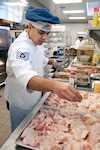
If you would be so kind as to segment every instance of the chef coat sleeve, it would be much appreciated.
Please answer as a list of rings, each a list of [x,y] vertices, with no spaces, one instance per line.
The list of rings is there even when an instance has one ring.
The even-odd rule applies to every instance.
[[[44,67],[48,64],[49,60],[48,58],[44,56],[43,59],[43,65]]]
[[[32,66],[31,61],[30,59],[24,60],[26,59],[21,59],[16,57],[16,53],[13,51],[14,52],[10,53],[10,59],[11,67],[15,76],[17,80],[22,86],[23,87],[26,89],[27,89],[27,85],[30,79],[35,76],[39,74],[35,71],[34,71]]]

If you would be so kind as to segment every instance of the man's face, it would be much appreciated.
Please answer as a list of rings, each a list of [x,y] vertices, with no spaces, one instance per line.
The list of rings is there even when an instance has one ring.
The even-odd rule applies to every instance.
[[[83,39],[83,37],[79,37],[79,40],[82,41]]]
[[[48,36],[50,32],[47,31],[43,31],[34,27],[30,24],[29,23],[28,30],[29,37],[36,45],[40,45],[43,44],[48,37]]]

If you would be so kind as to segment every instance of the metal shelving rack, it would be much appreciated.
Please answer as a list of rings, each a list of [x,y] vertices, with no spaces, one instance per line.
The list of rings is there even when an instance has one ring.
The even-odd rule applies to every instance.
[[[68,31],[67,30],[65,25],[53,25],[52,28],[51,32],[48,38],[44,44],[45,49],[46,49],[45,53],[47,57],[51,58],[55,58],[60,65],[64,67],[64,68],[68,66],[69,62],[69,57],[70,51],[69,47],[70,47],[67,43],[67,39],[69,35]],[[68,48],[66,52],[66,47]]]

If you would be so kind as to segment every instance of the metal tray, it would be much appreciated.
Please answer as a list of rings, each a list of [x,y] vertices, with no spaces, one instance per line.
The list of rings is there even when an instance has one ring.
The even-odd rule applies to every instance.
[[[84,115],[87,113],[79,113],[72,111],[68,111],[65,109],[61,109],[55,108],[57,109],[53,108],[52,109],[52,110],[56,110],[54,111],[59,110],[64,114],[65,118],[66,117],[70,115],[76,115],[74,114],[79,115],[80,115],[81,118],[85,116]],[[37,147],[34,147],[23,144],[20,138],[20,137],[22,133],[18,136],[18,137],[15,142],[18,146],[20,146],[24,148],[27,148],[33,150],[41,150]],[[47,109],[45,110],[51,109],[50,107],[46,107],[44,108],[43,106],[43,109]],[[94,116],[98,118],[99,117],[100,119],[100,116]],[[23,132],[25,128],[24,128],[22,132]],[[71,135],[73,136],[72,133]],[[37,113],[38,113],[38,112],[37,111]],[[31,120],[30,119],[30,121],[31,121]],[[28,123],[28,125],[29,125],[29,124]],[[26,127],[27,127],[27,126],[26,125]],[[87,127],[87,129],[88,129],[88,128]]]
[[[16,145],[21,146],[21,147],[33,150],[41,150],[38,148],[26,145],[23,144],[19,137],[21,136],[19,136],[16,140],[16,142],[15,140]]]
[[[91,78],[93,79],[100,80],[100,73],[93,73],[95,74],[91,74],[90,77]]]
[[[51,79],[54,79],[55,80],[68,82],[69,80],[69,73],[63,72],[56,72],[52,75]]]
[[[87,80],[85,81],[81,81],[77,80],[76,82],[78,83],[76,83],[77,85],[86,86],[89,84],[90,84],[90,76],[88,75],[81,75],[77,74],[77,79],[80,78],[83,80]]]
[[[91,58],[90,56],[85,55],[81,55],[79,58],[79,60],[85,62],[89,62]]]
[[[87,70],[83,70],[75,69],[64,69],[60,71],[57,72],[71,73],[69,72],[74,71],[76,72],[76,74],[87,75],[89,74]]]
[[[69,82],[69,79],[70,73],[64,72],[59,71],[59,72],[54,73],[51,78],[55,80],[62,81]],[[86,76],[84,72],[84,74],[78,74],[76,75],[78,79],[79,77],[81,80],[85,80],[84,81],[80,81],[76,79],[76,83],[77,85],[86,86],[89,84],[90,84],[90,76],[91,75],[87,74],[87,70],[86,72]]]
[[[71,66],[74,67],[87,68],[94,68],[96,67],[91,64],[93,63],[87,62],[73,62]]]
[[[38,112],[42,107],[43,109],[43,104],[44,102],[51,93],[52,92],[46,92],[44,95],[36,105],[33,109],[27,116],[25,119],[24,121],[23,119],[23,124],[22,122],[23,126],[24,126],[19,134],[20,135],[16,138],[15,143],[17,146],[20,146],[24,148],[35,150],[39,150],[39,149],[35,147],[36,148],[26,145],[24,145],[20,139],[20,136],[26,127],[28,126],[32,119]]]

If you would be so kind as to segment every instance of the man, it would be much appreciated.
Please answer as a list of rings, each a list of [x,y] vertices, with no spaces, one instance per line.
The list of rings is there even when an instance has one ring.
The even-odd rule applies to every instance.
[[[12,44],[9,49],[8,53],[8,57],[6,66],[7,76],[5,88],[5,97],[9,104],[10,115],[11,121],[11,127],[13,132],[15,128],[16,128],[29,112],[30,112],[41,97],[41,91],[45,92],[49,91],[56,92],[61,98],[65,98],[70,101],[81,101],[82,98],[78,91],[71,86],[67,83],[60,82],[48,79],[43,78],[43,67],[48,63],[54,66],[57,65],[55,60],[44,57],[43,48],[42,44],[45,42],[51,29],[51,24],[56,24],[60,23],[58,17],[54,16],[48,12],[45,8],[41,9],[42,8],[35,8],[31,6],[26,12],[26,18],[29,22],[28,28],[27,31],[23,31],[19,36]]]
[[[80,46],[84,46],[85,45],[85,41],[83,36],[79,36],[75,43],[75,46],[79,47]]]

